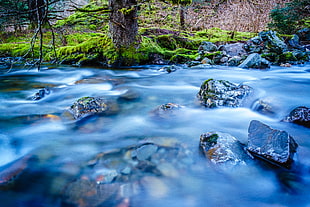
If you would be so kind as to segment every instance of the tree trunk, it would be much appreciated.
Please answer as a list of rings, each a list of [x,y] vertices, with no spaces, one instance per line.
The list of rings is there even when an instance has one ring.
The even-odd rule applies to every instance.
[[[111,12],[110,14],[109,29],[110,34],[114,44],[116,48],[120,49],[121,48],[127,48],[133,46],[136,42],[136,37],[138,33],[137,10],[137,0],[109,0],[109,8]]]
[[[29,16],[30,23],[36,25],[38,23],[38,19],[40,21],[42,21],[42,23],[45,23],[43,17],[44,19],[45,9],[45,4],[44,0],[28,0]]]
[[[181,5],[179,7],[179,13],[180,25],[180,29],[182,32],[185,28],[185,13],[184,15],[185,11],[184,13],[185,8]]]

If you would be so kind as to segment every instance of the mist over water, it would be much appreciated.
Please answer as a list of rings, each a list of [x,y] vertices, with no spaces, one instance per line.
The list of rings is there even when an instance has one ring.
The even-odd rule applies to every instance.
[[[158,70],[161,66],[146,66],[121,70],[111,70],[92,68],[84,68],[62,67],[54,69],[43,68],[40,72],[20,70],[0,75],[0,167],[29,153],[38,154],[41,164],[33,166],[34,176],[46,172],[47,177],[40,178],[40,183],[19,187],[15,190],[1,191],[0,196],[6,206],[18,206],[21,202],[26,207],[29,203],[38,206],[62,206],[60,199],[65,183],[78,176],[79,169],[100,152],[125,148],[138,143],[145,138],[160,137],[175,138],[190,150],[193,162],[187,171],[179,172],[182,179],[172,179],[168,177],[159,178],[166,186],[152,189],[157,193],[147,193],[142,196],[138,195],[131,199],[131,206],[198,206],[310,206],[308,195],[310,191],[310,129],[290,123],[280,121],[296,107],[303,106],[310,107],[310,65],[294,66],[289,68],[273,67],[268,70],[247,70],[231,67],[214,66],[208,69],[181,69],[169,74]],[[301,189],[296,193],[290,193],[282,189],[276,174],[254,162],[244,166],[239,166],[227,169],[218,167],[210,168],[205,157],[201,156],[198,148],[200,134],[211,131],[219,131],[231,134],[243,143],[247,144],[248,127],[251,120],[258,120],[274,128],[287,131],[299,144],[296,159],[300,167]],[[229,81],[238,84],[246,84],[254,89],[240,108],[225,108],[207,109],[199,105],[196,96],[203,81],[211,78]],[[135,92],[137,99],[119,102],[119,111],[113,116],[92,116],[78,122],[63,119],[63,113],[78,99],[85,96],[102,97],[114,100],[129,92]],[[163,120],[152,117],[152,111],[158,106],[167,103],[175,103],[183,106],[174,117]],[[269,103],[275,113],[269,114],[261,114],[255,110],[259,100]],[[41,88],[46,88],[51,92],[39,101],[32,100],[32,96]],[[54,174],[65,174],[63,178]],[[151,182],[146,179],[145,183]]]

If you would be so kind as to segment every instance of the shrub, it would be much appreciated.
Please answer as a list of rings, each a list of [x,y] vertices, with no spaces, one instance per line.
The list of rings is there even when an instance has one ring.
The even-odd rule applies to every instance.
[[[270,12],[270,16],[272,20],[271,23],[268,24],[269,28],[273,29],[283,34],[292,34],[294,33],[302,27],[304,26],[307,21],[309,21],[310,16],[309,7],[310,9],[310,4],[309,0],[294,0],[290,2],[285,4],[285,7],[281,8],[277,7]]]

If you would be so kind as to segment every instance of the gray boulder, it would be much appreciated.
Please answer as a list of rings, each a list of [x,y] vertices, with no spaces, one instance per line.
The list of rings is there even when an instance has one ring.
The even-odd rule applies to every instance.
[[[278,37],[275,31],[264,31],[259,33],[259,36],[264,42],[265,47],[271,52],[275,52],[279,54],[283,53],[283,52],[287,51],[288,48],[284,41]]]
[[[244,48],[244,43],[235,43],[231,44],[221,45],[219,48],[220,51],[225,51],[227,56],[242,56],[247,54],[247,53]]]
[[[282,121],[286,122],[290,122],[310,128],[310,108],[304,106],[300,106],[291,111],[289,115]]]
[[[297,32],[297,34],[301,41],[310,41],[310,28],[304,28],[300,30]]]
[[[261,38],[257,36],[257,37],[252,38],[245,43],[243,47],[245,50],[247,52],[251,54],[252,53],[262,53],[265,47],[264,48],[264,44]]]
[[[222,106],[235,107],[237,107],[241,105],[244,98],[251,92],[251,88],[249,86],[245,85],[237,85],[228,81],[223,80],[219,80],[209,79],[202,83],[200,90],[197,95],[198,99],[199,99],[200,103],[206,107],[211,108]]]
[[[202,55],[208,52],[214,52],[218,50],[217,46],[214,44],[210,42],[203,41],[199,47],[198,49],[198,53]]]
[[[248,131],[248,143],[247,150],[255,157],[265,160],[270,163],[277,166],[281,166],[286,168],[290,168],[293,161],[293,157],[296,150],[298,146],[294,139],[285,131],[282,131],[270,128],[270,127],[256,120],[252,120],[250,124]]]
[[[201,61],[201,64],[205,64],[214,65],[214,62],[210,59],[206,57]]]
[[[300,44],[300,39],[298,35],[294,34],[292,38],[288,41],[288,44],[291,48],[301,50],[305,50]]]
[[[205,133],[200,136],[200,148],[207,159],[216,164],[227,164],[231,165],[246,164],[246,160],[250,158],[249,157],[244,149],[244,146],[234,137],[229,134],[218,132],[207,132],[209,133]]]
[[[229,57],[227,64],[229,66],[236,66],[240,65],[240,63],[242,59],[240,56],[234,56],[230,58]]]
[[[243,68],[248,68],[263,69],[270,68],[270,62],[264,58],[263,58],[257,53],[253,53],[249,55],[238,67]]]

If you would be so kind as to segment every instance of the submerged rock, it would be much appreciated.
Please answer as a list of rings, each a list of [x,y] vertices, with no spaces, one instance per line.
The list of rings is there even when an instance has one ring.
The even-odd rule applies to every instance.
[[[172,117],[176,115],[178,110],[179,110],[183,107],[179,105],[174,103],[166,103],[168,104],[163,104],[157,107],[157,108],[150,112],[152,117],[155,118],[160,118],[164,119]]]
[[[85,206],[96,207],[105,202],[116,199],[117,192],[118,192],[119,185],[118,183],[106,184],[101,184],[99,185],[87,179],[79,179],[67,185],[66,188],[63,193],[63,200],[64,204],[72,205],[77,206]],[[117,200],[113,202],[118,202]]]
[[[165,66],[159,69],[160,72],[165,72],[169,73],[174,72],[177,70],[182,69],[182,67],[174,65],[168,65],[170,66]]]
[[[166,195],[166,190],[169,190],[169,186],[164,181],[168,179],[171,182],[174,178],[176,183],[185,176],[190,164],[192,164],[192,159],[190,151],[176,139],[163,137],[152,137],[144,140],[140,143],[119,149],[111,150],[99,153],[91,160],[87,162],[87,164],[79,173],[81,176],[74,181],[67,184],[64,190],[63,202],[69,205],[73,204],[79,206],[82,204],[85,206],[119,206],[126,198],[129,207],[131,198],[138,195],[144,195],[157,196],[161,197]],[[157,192],[165,190],[164,192]]]
[[[39,100],[45,97],[45,96],[50,94],[50,90],[48,88],[45,88],[41,89],[36,93],[35,94],[32,98],[32,100]]]
[[[310,128],[310,108],[304,106],[300,106],[291,111],[289,115],[284,119],[282,120],[285,122],[291,122],[300,125]]]
[[[296,150],[298,146],[294,139],[285,131],[282,131],[270,128],[270,127],[256,120],[252,120],[250,124],[248,131],[248,143],[247,150],[255,157],[260,158],[269,162],[275,165],[290,168],[293,161],[293,157]]]
[[[201,85],[200,90],[197,95],[198,98],[201,104],[205,106],[205,107],[212,108],[221,106],[236,107],[240,106],[245,97],[250,93],[251,89],[249,86],[245,85],[237,85],[228,81],[222,80],[218,80],[211,79],[207,80]]]
[[[261,57],[258,53],[253,53],[249,55],[238,67],[243,68],[247,68],[264,69],[269,68],[271,63],[267,60],[266,59]]]
[[[158,148],[159,147],[153,144],[146,144],[144,145],[143,145],[139,147],[135,150],[136,154],[136,158],[140,161],[146,160],[150,158],[153,154],[157,152]]]
[[[207,132],[209,133],[205,133],[200,136],[200,147],[204,154],[212,163],[219,164],[229,164],[231,165],[246,164],[246,161],[249,157],[244,149],[244,146],[234,137],[229,134],[218,132]]]
[[[30,154],[27,154],[18,159],[15,160],[7,164],[0,167],[0,188],[6,187],[8,185],[15,181],[16,178],[25,171],[25,169],[29,167],[28,165],[34,156]]]
[[[271,116],[275,116],[278,108],[278,106],[273,103],[273,99],[268,97],[264,99],[262,99],[256,100],[253,105],[252,108],[253,110],[265,115]]]
[[[100,97],[84,97],[79,99],[71,106],[69,110],[72,114],[74,118],[74,119],[78,120],[90,115],[99,114],[112,114],[118,111],[118,107],[116,103],[112,102]]]

